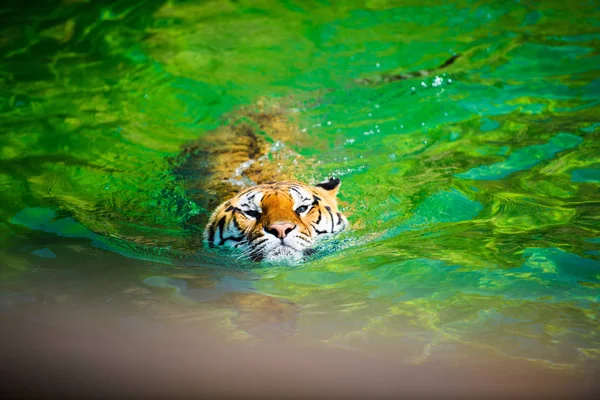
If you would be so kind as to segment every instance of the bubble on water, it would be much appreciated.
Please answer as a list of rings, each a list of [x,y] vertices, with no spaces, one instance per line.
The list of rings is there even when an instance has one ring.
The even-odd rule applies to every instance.
[[[380,133],[380,130],[378,129],[375,131],[378,133]]]
[[[376,63],[376,68],[380,68],[380,63]]]
[[[450,79],[447,79],[447,83],[449,84],[452,84],[453,80],[452,82],[452,79],[448,78]]]
[[[308,129],[304,128],[300,131],[304,133],[308,131],[306,130]]]
[[[376,104],[373,106],[377,109],[381,106],[377,104]]]
[[[422,87],[427,88],[427,84],[423,81],[422,80],[421,85]]]
[[[372,113],[368,113],[368,116],[371,117],[372,117]]]
[[[422,121],[421,126],[425,126],[425,123],[423,122]]]
[[[273,143],[270,149],[271,152],[277,152],[283,148],[284,147],[284,143],[280,141],[277,141]]]
[[[355,140],[356,139],[347,139],[345,143],[349,145],[350,145],[354,144]]]
[[[256,162],[256,160],[251,159],[242,163],[236,168],[234,172],[234,176],[230,177],[228,180],[228,182],[235,186],[244,187],[255,185],[255,183],[246,176],[243,176],[244,172],[249,169],[252,164]]]
[[[443,83],[443,79],[439,76],[435,76],[433,83],[432,81],[432,86],[435,87],[439,86]]]
[[[403,129],[404,127],[404,125],[400,125],[400,128]]]
[[[314,124],[313,127],[313,128],[316,127],[320,127],[323,125],[320,123],[316,123],[318,124]]]
[[[331,126],[332,122],[331,121],[327,121],[327,125],[330,126]]]

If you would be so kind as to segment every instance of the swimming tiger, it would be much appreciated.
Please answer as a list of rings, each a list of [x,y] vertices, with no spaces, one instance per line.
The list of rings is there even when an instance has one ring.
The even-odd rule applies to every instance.
[[[312,186],[294,180],[298,175],[298,165],[303,164],[302,170],[315,163],[301,157],[291,150],[285,147],[285,143],[300,143],[307,138],[293,121],[292,115],[279,98],[269,105],[263,98],[253,106],[247,106],[228,116],[221,126],[198,140],[185,145],[175,164],[174,174],[183,180],[187,194],[204,211],[187,221],[191,230],[204,225],[203,241],[210,247],[225,247],[234,249],[238,254],[256,261],[298,261],[311,254],[321,239],[335,235],[348,227],[348,219],[338,210],[337,197],[340,181],[337,177]],[[382,74],[374,77],[355,80],[358,85],[374,85],[422,77],[435,73],[435,69],[397,74]],[[454,55],[437,69],[449,67],[459,56]],[[315,145],[313,136],[310,144]],[[216,210],[209,215],[209,210]]]
[[[314,252],[315,245],[323,239],[337,234],[348,227],[348,219],[339,211],[336,197],[341,182],[339,178],[331,178],[312,187],[297,181],[284,181],[262,184],[245,189],[219,206],[211,216],[204,233],[204,238],[210,247],[224,246],[239,250],[240,254],[256,261],[299,261]]]

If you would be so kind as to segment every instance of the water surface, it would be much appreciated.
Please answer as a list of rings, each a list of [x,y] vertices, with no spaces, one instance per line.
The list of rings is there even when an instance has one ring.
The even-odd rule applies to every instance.
[[[66,1],[41,1],[35,9],[10,0],[0,9],[0,123],[1,129],[0,278],[0,318],[32,328],[59,324],[55,311],[76,319],[100,311],[109,325],[125,331],[142,326],[144,331],[175,324],[216,331],[220,341],[253,344],[281,339],[294,348],[321,346],[410,365],[432,365],[442,361],[465,368],[492,358],[538,366],[572,376],[598,370],[600,277],[600,157],[598,137],[600,126],[600,8],[596,2],[454,1],[404,2],[322,2]],[[209,212],[191,200],[171,170],[182,145],[208,134],[223,122],[223,116],[263,99],[284,106],[306,135],[304,142],[282,144],[301,155],[301,179],[315,183],[332,174],[342,177],[341,203],[353,226],[328,253],[297,267],[248,265],[202,249],[197,240],[201,228],[186,223],[191,217]],[[461,56],[449,67],[429,77],[367,85],[359,82],[386,74],[436,68],[455,53]]]

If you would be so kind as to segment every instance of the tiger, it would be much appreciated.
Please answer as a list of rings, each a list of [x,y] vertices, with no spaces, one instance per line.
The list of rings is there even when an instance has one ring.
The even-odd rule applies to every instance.
[[[176,160],[173,172],[183,183],[186,193],[202,211],[187,220],[187,226],[194,230],[198,227],[204,227],[201,241],[210,248],[230,248],[243,257],[256,261],[299,261],[314,253],[317,245],[322,239],[336,235],[349,226],[348,219],[339,211],[337,197],[341,181],[334,177],[313,186],[295,180],[301,164],[303,171],[317,160],[307,160],[282,144],[289,143],[300,144],[308,139],[313,146],[315,138],[307,138],[295,122],[291,111],[281,99],[274,99],[274,103],[262,98],[253,106],[244,107],[227,116],[220,126],[199,139],[185,145]],[[355,80],[358,85],[377,85],[429,76],[452,65],[460,55],[454,55],[437,68],[397,74],[383,74]]]
[[[324,239],[337,235],[349,226],[348,218],[342,214],[338,207],[337,196],[341,183],[339,178],[332,177],[313,186],[293,180],[261,184],[244,189],[228,200],[222,203],[212,214],[204,232],[204,239],[210,248],[221,246],[239,251],[241,255],[254,261],[277,262],[298,262],[315,253],[315,246]]]

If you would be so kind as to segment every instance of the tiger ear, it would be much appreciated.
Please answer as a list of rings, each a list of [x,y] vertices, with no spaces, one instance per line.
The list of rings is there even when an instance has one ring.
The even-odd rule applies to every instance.
[[[340,178],[331,177],[327,180],[317,184],[315,186],[323,189],[327,191],[333,193],[331,194],[336,195],[339,189],[341,182]]]

